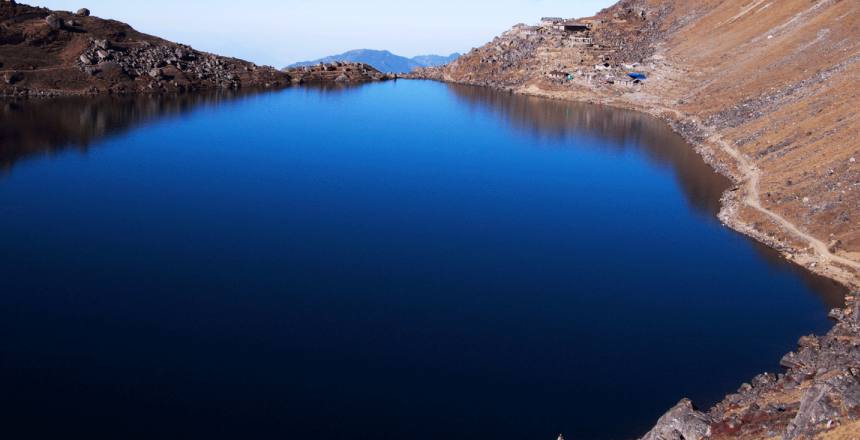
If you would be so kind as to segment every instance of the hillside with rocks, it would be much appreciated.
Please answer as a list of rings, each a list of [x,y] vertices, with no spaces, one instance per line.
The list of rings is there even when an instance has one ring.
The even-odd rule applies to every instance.
[[[314,65],[286,68],[282,71],[290,76],[292,83],[299,84],[311,84],[326,83],[343,84],[390,80],[398,78],[396,74],[384,73],[365,63],[332,61],[328,63],[322,63]]]
[[[117,94],[183,92],[201,90],[280,87],[303,81],[303,74],[296,77],[268,66],[260,66],[244,60],[220,56],[196,50],[191,47],[141,33],[124,23],[95,17],[85,8],[75,12],[59,11],[19,4],[14,1],[0,0],[0,97],[76,95],[107,93]],[[348,82],[379,80],[381,75],[362,66],[339,65],[325,67],[343,73]],[[324,81],[329,79],[329,75],[321,75]]]
[[[860,129],[858,75],[860,68],[860,2],[844,0],[623,0],[593,17],[571,20],[549,17],[537,25],[520,24],[443,68],[423,69],[412,77],[486,86],[518,93],[589,102],[634,109],[661,117],[684,136],[710,165],[735,181],[735,187],[724,195],[720,218],[724,223],[779,250],[786,259],[857,289],[860,285]],[[708,412],[700,414],[685,400],[664,418],[647,439],[750,438],[860,438],[860,329],[853,297],[847,309],[833,311],[838,324],[828,336],[802,338],[798,352],[783,359],[784,374],[760,376]]]

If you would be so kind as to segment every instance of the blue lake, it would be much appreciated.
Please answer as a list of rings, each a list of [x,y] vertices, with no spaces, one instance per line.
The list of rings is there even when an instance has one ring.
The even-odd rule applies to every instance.
[[[401,81],[346,88],[293,88],[271,93],[125,99],[105,98],[0,103],[0,383],[3,438],[53,438],[510,439],[625,439],[643,434],[663,412],[685,396],[706,407],[762,371],[778,371],[778,361],[802,335],[827,331],[826,311],[841,304],[843,289],[784,262],[777,254],[722,226],[715,217],[721,194],[731,186],[662,122],[637,113],[429,82]]]

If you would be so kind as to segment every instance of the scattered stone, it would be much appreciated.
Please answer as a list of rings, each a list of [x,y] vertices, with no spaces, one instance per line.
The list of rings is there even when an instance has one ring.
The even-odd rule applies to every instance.
[[[374,81],[381,81],[395,79],[397,75],[384,74],[369,65],[362,63],[352,63],[334,62],[336,63],[322,64],[284,69],[284,72],[290,76],[293,84],[316,83],[332,82],[341,84]],[[256,66],[252,65],[248,66],[251,72],[257,70]]]
[[[803,348],[807,348],[816,349],[820,348],[819,339],[814,335],[807,335],[809,336],[804,336],[799,339],[798,343],[798,347]]]
[[[54,30],[60,30],[63,26],[63,20],[55,14],[49,14],[45,19],[45,21],[50,28]]]

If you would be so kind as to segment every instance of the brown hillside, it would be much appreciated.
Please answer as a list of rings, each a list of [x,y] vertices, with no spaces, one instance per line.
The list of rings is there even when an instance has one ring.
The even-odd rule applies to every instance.
[[[128,25],[117,21],[94,17],[84,10],[74,13],[34,7],[0,0],[0,96],[17,96],[111,92],[118,93],[180,91],[203,89],[273,86],[289,82],[289,76],[272,68],[260,67],[246,61],[218,56],[194,50],[189,47],[138,32]]]
[[[195,50],[190,47],[141,33],[124,23],[93,17],[86,9],[75,12],[56,11],[0,0],[0,97],[17,97],[112,93],[116,94],[178,92],[201,90],[278,87],[293,83],[314,82],[349,83],[390,79],[368,65],[340,63],[283,71],[237,59],[219,56]]]

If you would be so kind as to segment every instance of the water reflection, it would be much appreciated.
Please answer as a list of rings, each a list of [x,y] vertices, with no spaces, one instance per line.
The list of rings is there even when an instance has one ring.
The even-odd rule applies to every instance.
[[[619,150],[638,149],[654,162],[671,167],[689,204],[699,212],[712,218],[719,212],[721,195],[732,185],[729,180],[713,171],[686,142],[662,121],[641,113],[587,104],[502,93],[481,87],[448,85],[448,89],[458,100],[474,109],[491,112],[504,119],[515,129],[539,138],[561,139],[586,136],[602,139],[598,144],[577,143],[577,146],[592,145]],[[11,101],[0,102],[0,169],[8,171],[20,160],[76,149],[83,153],[103,137],[124,132],[144,123],[158,119],[177,116],[205,106],[214,106],[259,92],[218,91],[220,92],[175,95],[124,97],[109,96],[64,98],[51,100]],[[812,291],[818,292],[827,307],[842,307],[847,290],[839,284],[785,261],[777,251],[755,242],[755,249],[771,266],[796,273]],[[304,87],[310,93],[342,94],[358,86],[338,85],[309,85]]]
[[[473,108],[491,112],[507,121],[514,129],[523,131],[533,137],[557,140],[585,136],[599,138],[602,142],[590,144],[577,142],[576,146],[591,145],[623,151],[627,149],[638,149],[656,163],[671,167],[688,203],[699,212],[715,218],[721,207],[721,198],[724,192],[731,187],[731,181],[717,173],[676,133],[663,121],[642,113],[583,103],[572,102],[498,92],[487,88],[452,84],[448,86],[449,91],[463,103]],[[801,267],[787,261],[775,250],[752,240],[755,251],[772,267],[794,273],[813,291],[817,293],[827,308],[844,307],[844,297],[849,291],[843,286],[830,279],[816,275]]]
[[[8,171],[19,161],[28,158],[52,154],[71,149],[86,152],[93,143],[106,136],[123,132],[143,123],[166,117],[177,116],[201,107],[218,105],[254,92],[218,91],[220,92],[173,95],[124,97],[109,96],[60,98],[52,100],[0,101],[0,169]]]
[[[662,121],[641,113],[589,104],[502,93],[487,88],[458,85],[448,85],[452,94],[471,107],[490,111],[507,120],[511,126],[534,137],[558,139],[587,136],[601,139],[601,143],[594,143],[602,148],[613,147],[620,151],[627,149],[640,149],[654,162],[670,166],[679,180],[687,201],[698,211],[714,217],[719,211],[721,195],[732,185],[728,179],[714,172],[688,144]]]

